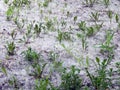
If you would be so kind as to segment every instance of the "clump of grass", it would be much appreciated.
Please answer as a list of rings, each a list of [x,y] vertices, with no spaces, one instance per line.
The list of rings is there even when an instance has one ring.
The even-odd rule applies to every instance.
[[[117,62],[116,65],[117,71],[120,75],[120,62]]]
[[[110,0],[103,0],[104,4],[106,7],[107,8],[110,4]]]
[[[9,0],[4,0],[4,3],[7,4],[8,4]]]
[[[52,0],[44,0],[43,6],[45,7],[49,7],[48,6],[51,1]]]
[[[23,6],[24,5],[29,5],[30,3],[30,1],[28,0],[13,0],[13,3],[12,1],[13,6],[18,7],[18,8]]]
[[[78,17],[76,16],[75,15],[73,19],[74,21],[74,25],[76,22]]]
[[[47,63],[46,63],[42,65],[41,65],[37,63],[34,65],[32,65],[34,70],[33,73],[29,74],[32,76],[34,76],[34,77],[39,79],[42,78],[43,72],[45,67]]]
[[[90,37],[91,36],[95,35],[102,27],[103,23],[99,25],[97,24],[93,25],[95,26],[86,27],[86,36]]]
[[[55,60],[59,57],[58,54],[57,55],[54,51],[50,51],[49,54],[49,59],[52,61],[57,61]]]
[[[113,13],[110,9],[107,13],[108,16],[110,20],[110,24],[111,24],[113,16]]]
[[[34,27],[34,35],[35,33],[38,38],[40,34],[43,29],[45,29],[44,25],[42,24],[44,23],[40,23],[38,24],[36,23]]]
[[[6,12],[8,22],[9,21],[12,19],[14,12],[14,8],[15,10],[14,6],[9,6],[8,10]]]
[[[67,22],[63,19],[61,22],[61,24],[62,28],[66,28],[67,24]]]
[[[69,69],[71,70],[68,72],[67,72],[66,68],[62,74],[61,79],[62,79],[60,87],[60,90],[79,90],[81,88],[82,84],[81,83],[82,81],[79,75],[80,71],[77,67],[76,69],[75,66],[73,66]]]
[[[37,63],[39,59],[39,54],[35,51],[31,49],[33,48],[29,47],[27,50],[22,52],[22,53],[25,57],[26,60],[32,62]]]
[[[102,28],[103,24],[104,23],[99,24],[95,23],[95,25],[87,27],[86,23],[84,22],[86,21],[81,21],[78,25],[79,29],[82,30],[82,34],[83,34],[87,37],[93,36],[95,34]]]
[[[33,23],[35,22],[31,23],[27,26],[27,32],[26,30],[25,34],[22,39],[21,38],[19,42],[24,42],[26,44],[30,43],[29,39],[30,41],[30,39],[33,35],[32,31],[33,27]]]
[[[7,70],[5,66],[1,63],[0,64],[0,68],[2,72],[3,74],[4,72],[4,75],[8,76]]]
[[[94,3],[98,0],[86,0],[83,2],[86,6],[90,7],[93,7]]]
[[[83,34],[79,34],[78,32],[77,37],[81,39],[82,45],[83,50],[86,50],[88,46],[87,43],[87,37]]]
[[[10,35],[13,41],[14,40],[15,40],[17,33],[14,29],[10,34]]]
[[[17,78],[13,76],[9,81],[8,81],[10,86],[11,86],[17,90],[20,88]]]
[[[115,16],[116,23],[119,23],[119,15],[117,13]]]
[[[111,77],[107,74],[109,73],[107,72],[112,73],[112,70],[108,71],[107,68],[108,65],[110,61],[110,59],[106,59],[101,62],[99,58],[97,56],[96,58],[96,62],[95,63],[96,69],[96,73],[95,74],[91,74],[88,70],[88,68],[85,69],[87,74],[91,81],[92,85],[94,88],[94,89],[99,90],[104,90],[109,89],[112,83],[111,84],[111,79],[108,77]]]
[[[79,23],[78,24],[79,29],[85,32],[86,28],[86,22],[84,21],[82,21]]]
[[[35,90],[48,90],[49,80],[50,79],[46,78],[44,79],[39,79],[35,80]]]
[[[55,31],[51,29],[55,29],[53,27],[54,24],[52,20],[47,20],[46,25],[45,23],[47,30]]]
[[[91,16],[90,14],[91,19],[95,21],[95,22],[99,20],[99,13],[97,12],[93,13],[95,12],[91,12]]]
[[[112,39],[113,39],[114,33],[112,33],[109,31],[107,31],[106,37],[106,41],[104,43],[100,45],[101,51],[100,52],[104,55],[106,52],[107,54],[107,56],[114,56],[114,55],[113,51],[114,47],[111,43]]]
[[[57,38],[60,43],[63,41],[61,40],[71,40],[71,36],[69,32],[62,32],[59,30],[58,29],[58,34]]]
[[[5,47],[7,51],[8,55],[14,55],[15,53],[15,45],[13,41],[11,42],[7,42],[7,45]]]
[[[16,24],[19,30],[20,30],[24,27],[25,23],[25,20],[24,19],[20,20],[17,15],[15,18],[13,18],[14,23]]]

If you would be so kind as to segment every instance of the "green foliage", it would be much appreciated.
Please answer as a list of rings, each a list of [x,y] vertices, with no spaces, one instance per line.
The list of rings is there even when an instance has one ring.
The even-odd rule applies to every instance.
[[[101,62],[99,58],[97,56],[96,59],[96,63],[95,61],[96,69],[96,73],[95,74],[91,74],[88,70],[88,68],[85,69],[88,76],[91,81],[91,82],[94,87],[94,89],[99,90],[104,90],[109,89],[109,88],[111,85],[111,80],[107,74],[108,74],[108,72],[107,67],[110,61],[109,60],[108,58],[106,61],[106,59]]]
[[[119,15],[117,13],[115,16],[116,23],[119,23]]]
[[[7,75],[7,71],[5,67],[6,66],[1,65],[1,69],[3,73],[7,76],[8,74]]]
[[[52,28],[53,30],[53,25],[54,25],[52,20],[47,20],[46,24],[45,24],[47,28],[47,30],[49,30],[53,31]]]
[[[11,37],[14,41],[15,39],[17,34],[15,30],[13,30],[10,34]]]
[[[88,36],[92,36],[95,32],[95,28],[91,26],[92,27],[87,27],[87,31],[86,35]]]
[[[49,81],[46,77],[46,79],[37,79],[35,82],[35,90],[48,90]]]
[[[62,81],[61,80],[60,90],[80,90],[82,84],[81,83],[82,81],[79,75],[80,71],[79,69],[75,68],[75,66],[73,66],[71,67],[69,72],[68,73],[66,69],[65,69],[61,77]]]
[[[77,16],[74,16],[74,20],[73,18],[74,22],[74,24],[77,20]]]
[[[91,12],[91,15],[90,16],[92,20],[97,21],[99,20],[99,13],[97,12],[93,13],[95,12]]]
[[[9,82],[9,85],[16,89],[19,89],[20,88],[18,84],[18,80],[13,76],[8,82]]]
[[[106,41],[104,43],[100,45],[101,51],[99,51],[103,54],[107,52],[108,54],[108,56],[113,56],[113,51],[114,47],[111,43],[112,39],[113,39],[114,33],[112,33],[109,31],[107,31],[106,37]]]
[[[113,17],[113,13],[110,9],[107,13],[108,16],[110,20],[110,24]]]
[[[108,16],[111,20],[113,16],[113,13],[110,9],[107,13]]]
[[[30,1],[28,0],[13,0],[13,3],[12,1],[13,6],[18,7],[22,7],[24,5],[29,5],[30,3]]]
[[[78,24],[79,29],[85,32],[86,28],[86,22],[84,21],[82,21],[79,23]]]
[[[69,32],[62,32],[59,30],[58,29],[58,34],[57,38],[61,44],[62,39],[63,40],[71,40],[71,36]]]
[[[120,62],[117,62],[116,65],[117,71],[120,75]]]
[[[21,25],[19,21],[18,16],[16,16],[13,20],[15,24],[16,24],[19,29],[21,29]]]
[[[7,51],[8,55],[14,55],[15,53],[15,46],[14,42],[7,42],[7,45],[5,47]]]
[[[48,6],[51,1],[52,0],[44,0],[43,6],[45,7],[49,7]]]
[[[31,49],[33,48],[29,47],[27,50],[22,52],[22,53],[25,57],[25,59],[31,62],[36,63],[37,63],[39,59],[39,54],[35,51]]]
[[[46,63],[42,65],[41,65],[37,63],[34,65],[32,65],[34,69],[33,73],[30,75],[34,76],[34,77],[39,79],[42,78],[42,75],[45,67],[47,63]]]
[[[8,22],[10,19],[11,21],[12,16],[13,18],[14,11],[14,7],[13,6],[9,6],[8,10],[6,12]]]
[[[62,72],[63,70],[63,66],[62,68],[63,62],[57,60],[59,56],[59,55],[52,51],[50,51],[49,56],[49,58],[52,63],[50,66],[51,68],[51,73],[54,72]]]
[[[95,23],[95,25],[88,27],[86,25],[85,21],[81,21],[78,25],[79,29],[82,30],[82,34],[85,34],[85,36],[89,36],[88,37],[93,35],[99,31],[100,29],[101,27],[102,29],[103,23],[99,24]]]
[[[89,7],[93,7],[93,6],[96,1],[97,0],[85,0],[84,3],[85,5]]]
[[[77,37],[81,39],[82,45],[83,50],[86,50],[87,46],[87,42],[86,39],[87,39],[85,35],[83,34],[79,34],[78,32]]]
[[[35,24],[34,29],[34,34],[36,34],[37,38],[39,36],[42,30],[42,29],[46,28],[42,25],[44,24],[42,23],[38,24]]]
[[[99,18],[100,16],[98,12],[91,12],[91,16],[90,14],[91,19],[95,21],[94,23],[95,25],[90,26],[86,26],[92,24],[87,21],[82,21],[78,24],[79,32],[75,31],[76,32],[72,31],[76,29],[76,25],[78,17],[76,16],[71,17],[74,23],[74,26],[71,25],[71,20],[68,22],[67,20],[69,16],[73,16],[72,15],[70,11],[65,12],[67,13],[67,19],[64,15],[60,18],[63,20],[57,21],[57,15],[55,19],[51,19],[48,15],[48,17],[45,17],[45,23],[39,23],[35,23],[36,21],[33,22],[28,25],[25,24],[29,22],[29,17],[24,17],[24,14],[22,17],[22,12],[20,12],[20,10],[25,9],[25,15],[33,12],[27,12],[26,5],[30,5],[30,0],[11,0],[13,1],[8,0],[4,0],[4,3],[9,4],[8,9],[6,12],[7,20],[13,20],[15,24],[19,27],[14,29],[25,30],[19,35],[23,35],[23,38],[19,40],[26,42],[24,43],[27,44],[32,38],[33,34],[35,34],[38,38],[38,40],[40,35],[42,31],[46,30],[50,31],[51,29],[52,31],[58,29],[57,34],[57,38],[60,43],[64,40],[71,40],[71,36],[77,33],[77,37],[81,40],[81,43],[83,50],[86,50],[88,46],[87,40],[89,40],[88,38],[93,36],[94,35],[100,30],[103,25],[103,22],[102,24],[98,24]],[[48,64],[44,62],[44,64],[40,62],[41,59],[39,54],[30,47],[28,49],[22,52],[23,56],[24,56],[25,60],[29,61],[32,67],[31,74],[36,80],[37,78],[35,85],[35,90],[80,90],[81,88],[85,90],[89,90],[86,85],[85,89],[83,84],[82,86],[82,80],[80,77],[80,69],[79,69],[74,66],[73,66],[69,69],[71,70],[63,69],[63,62],[59,61],[60,60],[59,55],[52,51],[49,54],[49,59]],[[60,44],[66,52],[76,60],[80,63],[81,59],[84,59],[84,63],[82,62],[85,66],[83,67],[87,67],[86,72],[95,90],[108,90],[111,85],[111,81],[110,76],[111,78],[113,70],[111,67],[108,71],[108,67],[107,67],[110,63],[112,59],[112,56],[114,56],[114,46],[112,45],[112,41],[114,34],[114,33],[108,31],[106,34],[106,38],[104,42],[99,46],[101,50],[100,51],[101,53],[106,55],[106,51],[108,53],[104,60],[102,62],[97,56],[96,59],[95,65],[96,67],[95,72],[92,74],[88,69],[90,64],[89,63],[89,58],[83,55],[84,56],[79,57],[79,52],[76,56],[76,53],[73,53],[75,49],[70,47],[66,47],[64,44]],[[42,78],[44,77],[43,73],[47,64],[48,65],[52,66],[50,67],[51,73],[47,76],[52,76],[52,73],[56,73],[61,75],[61,85],[57,88],[53,86],[48,78]],[[39,8],[41,12],[42,16],[40,16],[40,21],[44,22],[44,14],[50,14],[53,7],[50,6],[50,8],[44,8],[49,6],[49,3],[53,0],[44,0],[42,1],[36,0],[32,2],[38,2],[36,5],[39,3]],[[12,37],[12,42],[8,42],[6,46],[5,47],[7,51],[8,55],[14,55],[15,53],[16,46],[15,45],[17,32],[14,30],[10,33],[8,31],[8,36],[9,34],[11,39]],[[110,19],[110,24],[113,17],[114,15],[114,18],[120,29],[119,14],[117,14],[113,15],[113,11],[109,10],[110,11],[107,11],[108,18]],[[97,2],[99,3],[100,0],[84,0],[84,4],[89,7],[93,7],[93,5]],[[18,82],[17,80],[14,76],[10,81],[9,79],[9,84],[15,88],[19,89]],[[7,77],[8,75],[7,70],[5,66],[3,64],[1,67],[2,73],[4,73]],[[110,0],[103,0],[104,3],[107,8],[110,4]],[[120,74],[120,62],[116,63],[116,67],[119,74]],[[65,6],[63,7],[63,11],[67,10],[67,4],[66,0],[64,0],[65,2]],[[28,18],[28,21],[24,22],[25,19],[21,21],[21,17],[26,18]],[[89,55],[91,53],[86,52],[82,53],[86,55],[88,54]],[[43,55],[48,55],[48,51],[43,51],[46,53]],[[52,5],[57,5],[60,3],[54,3]],[[69,29],[73,32],[72,34],[68,31]],[[77,52],[82,51],[80,50],[76,50]],[[47,71],[47,75],[48,74],[47,70],[46,72],[45,70],[45,75]],[[4,34],[4,32],[0,33],[0,34]],[[34,9],[37,9],[37,5],[36,8]],[[91,39],[94,40],[94,38]],[[59,17],[58,20],[60,19]],[[55,21],[56,18],[56,22]]]
[[[27,26],[27,32],[26,30],[25,34],[22,39],[21,38],[19,42],[24,42],[25,44],[29,43],[29,39],[32,37],[33,33],[32,34],[33,24],[35,22],[31,23]]]
[[[67,19],[70,15],[70,12],[68,10],[67,13]]]
[[[52,61],[56,61],[57,57],[58,59],[58,54],[54,53],[56,52],[50,51],[49,54],[49,59]]]
[[[64,20],[61,21],[61,26],[64,28],[66,28],[67,24],[68,23]]]
[[[8,4],[9,0],[4,0],[4,3],[7,4]]]
[[[104,4],[105,4],[106,8],[110,5],[110,0],[103,0]]]

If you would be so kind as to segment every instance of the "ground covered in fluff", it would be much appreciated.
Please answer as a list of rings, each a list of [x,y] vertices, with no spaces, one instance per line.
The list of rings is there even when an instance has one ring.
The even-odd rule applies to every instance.
[[[120,19],[119,21],[120,13],[120,0],[19,0],[17,3],[17,0],[0,0],[0,90],[15,90],[13,89],[22,90],[46,90],[44,87],[50,88],[50,90],[120,90]],[[64,82],[69,80],[69,82],[75,78],[72,72],[73,78],[67,77],[67,74],[72,70],[73,66],[81,71],[76,74],[77,70],[74,74],[79,76],[82,80],[79,89],[74,86],[73,88],[71,84],[73,84],[77,85],[77,81],[73,83],[69,84]],[[66,72],[63,71],[66,69]],[[47,82],[48,79],[49,85]],[[52,87],[53,85],[54,89]]]

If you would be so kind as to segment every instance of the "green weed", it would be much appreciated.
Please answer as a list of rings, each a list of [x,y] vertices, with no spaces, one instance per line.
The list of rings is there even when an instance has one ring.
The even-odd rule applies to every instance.
[[[14,42],[7,42],[7,45],[5,47],[7,51],[8,55],[14,55],[15,53],[15,46]]]
[[[8,81],[10,86],[11,86],[17,90],[20,88],[18,82],[17,78],[13,76],[9,81]]]
[[[55,60],[59,57],[58,54],[57,54],[52,51],[50,51],[49,54],[49,59],[52,61],[57,61]]]
[[[27,61],[29,61],[35,63],[35,64],[38,63],[39,57],[40,55],[35,51],[31,49],[33,48],[29,47],[27,50],[22,52],[22,53]]]
[[[97,0],[86,0],[83,2],[86,6],[90,7],[94,7],[93,6],[96,1]]]
[[[7,4],[8,4],[9,0],[4,0],[4,3]]]
[[[113,13],[110,9],[107,13],[108,16],[110,20],[110,23],[113,22],[111,21],[113,17]]]
[[[80,71],[77,67],[76,69],[75,66],[72,66],[70,69],[70,71],[68,73],[66,69],[64,70],[62,76],[61,75],[62,82],[61,80],[60,90],[79,90],[81,88],[82,84],[81,83],[82,81],[79,75]]]
[[[9,6],[8,10],[6,12],[8,22],[9,21],[12,19],[14,12],[14,7],[13,6]]]
[[[118,62],[114,65],[116,65],[117,71],[120,75],[120,62]]]
[[[10,34],[10,35],[13,41],[14,40],[15,40],[17,33],[14,29]]]
[[[106,8],[110,5],[110,0],[103,0],[104,4],[105,4]]]
[[[34,76],[34,77],[39,79],[42,78],[42,75],[45,67],[47,63],[46,63],[42,65],[41,65],[37,63],[34,65],[33,66],[34,70],[33,73],[29,74],[32,76]]]
[[[49,81],[46,77],[46,79],[37,79],[35,82],[35,90],[48,90]]]
[[[59,30],[58,29],[58,34],[57,38],[60,43],[61,43],[62,40],[71,40],[71,36],[69,32],[62,32]]]
[[[49,7],[48,6],[51,1],[52,0],[44,0],[43,6],[45,7]]]
[[[31,38],[33,34],[32,35],[33,23],[30,23],[27,27],[27,32],[26,30],[25,34],[22,39],[21,38],[19,42],[25,42],[23,43],[28,44],[30,39]]]
[[[1,67],[1,71],[7,76],[8,75],[7,70],[5,66],[1,64],[0,67]]]
[[[18,7],[22,7],[24,5],[29,5],[30,3],[30,1],[28,0],[13,0],[13,3],[12,1],[13,6]]]
[[[112,38],[113,40],[114,33],[112,33],[109,31],[107,31],[106,37],[106,41],[104,43],[100,45],[101,51],[100,51],[102,54],[107,53],[109,54],[106,56],[111,56],[112,55],[113,57],[113,51],[114,47],[115,46],[111,45]]]
[[[87,37],[83,34],[79,34],[78,32],[77,37],[81,39],[82,45],[83,50],[86,50],[88,46],[87,45],[87,39],[86,41]]]
[[[67,24],[68,23],[64,20],[61,21],[61,26],[64,28],[66,28]]]
[[[117,13],[115,16],[116,23],[119,23],[119,15]]]
[[[93,13],[92,11],[90,16],[91,18],[91,19],[95,21],[95,22],[99,20],[99,13],[97,12]]]
[[[94,88],[94,89],[99,90],[104,90],[109,89],[109,88],[111,85],[111,80],[107,74],[108,74],[108,70],[106,69],[110,61],[109,60],[108,58],[106,61],[106,59],[101,62],[99,58],[97,56],[96,59],[96,64],[95,62],[96,70],[96,74],[91,74],[88,70],[88,68],[85,69],[88,76],[89,77]]]
[[[46,24],[45,24],[47,28],[47,30],[48,30],[55,31],[51,29],[54,29],[53,26],[54,25],[52,20],[47,20]]]
[[[84,21],[82,21],[79,23],[78,24],[79,29],[85,32],[86,28],[86,22]]]
[[[78,17],[76,16],[75,15],[73,19],[74,21],[74,25],[76,22]]]
[[[15,24],[16,24],[19,29],[23,28],[22,27],[18,18],[19,17],[15,17],[13,20]]]
[[[35,33],[38,38],[40,34],[43,28],[44,29],[45,28],[42,23],[38,24],[35,24],[34,29],[34,35]]]

